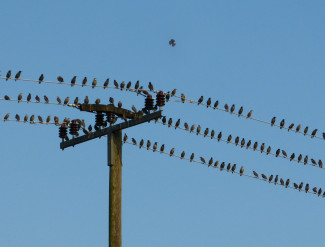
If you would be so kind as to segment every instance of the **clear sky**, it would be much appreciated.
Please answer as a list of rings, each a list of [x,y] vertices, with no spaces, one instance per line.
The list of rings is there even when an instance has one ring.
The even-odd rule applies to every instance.
[[[22,78],[37,79],[42,72],[47,80],[55,80],[59,74],[69,81],[75,74],[79,82],[86,75],[91,81],[95,76],[101,85],[106,78],[135,83],[138,79],[146,89],[150,80],[156,88],[166,91],[176,88],[188,98],[196,100],[202,95],[219,101],[221,106],[235,104],[237,111],[241,105],[246,113],[253,108],[253,116],[268,121],[275,115],[278,120],[286,118],[286,125],[292,122],[325,133],[325,115],[323,110],[325,38],[325,1],[264,1],[168,0],[80,1],[74,0],[41,1],[3,0],[1,4],[0,27],[2,36],[0,43],[0,72],[3,77],[10,68],[14,72],[22,70]],[[123,145],[122,233],[124,246],[140,247],[227,246],[323,246],[325,238],[323,232],[325,199],[301,192],[181,160],[128,145]],[[35,247],[108,246],[108,177],[106,137],[63,150],[59,149],[58,127],[46,126],[1,121],[0,210],[0,247]],[[279,175],[298,183],[302,182],[325,189],[324,170],[212,140],[154,123],[148,123],[127,130],[128,136],[165,144],[167,150],[173,147],[178,155],[185,149],[187,157],[192,152],[200,156],[243,165],[250,175],[253,169],[260,173]],[[219,131],[270,145],[273,151],[278,148],[324,160],[324,140],[315,139],[260,123],[192,104],[170,102],[164,109],[163,115]],[[0,98],[6,94],[14,98],[19,94],[47,95],[53,102],[57,96],[83,99],[87,94],[93,102],[98,97],[106,104],[111,96],[128,108],[134,105],[139,109],[143,107],[144,97],[122,91],[84,88],[28,82],[0,80]],[[0,116],[20,114],[82,118],[88,123],[94,123],[93,115],[63,106],[19,103],[1,101]],[[177,45],[171,48],[167,43],[173,37]]]

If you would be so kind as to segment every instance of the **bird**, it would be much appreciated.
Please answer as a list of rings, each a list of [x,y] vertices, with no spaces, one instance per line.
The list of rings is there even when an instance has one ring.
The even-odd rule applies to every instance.
[[[300,163],[302,159],[302,155],[301,153],[298,157],[297,161],[299,162],[297,163]]]
[[[154,88],[152,83],[150,82],[149,81],[148,87],[150,91],[154,91]]]
[[[301,127],[300,123],[296,128],[296,132],[299,132],[301,128]]]
[[[196,133],[197,131],[197,135],[200,134],[201,126],[199,124],[197,127]]]
[[[212,130],[210,136],[211,134],[211,139],[213,139],[215,134],[215,132],[216,131]]]
[[[267,180],[267,176],[265,174],[261,174],[262,178],[266,180]]]
[[[58,76],[57,79],[60,83],[64,82],[64,80],[62,76]]]
[[[84,104],[89,104],[89,99],[87,95],[86,97],[85,95]]]
[[[110,97],[109,100],[110,103],[114,105],[114,98]]]
[[[278,181],[278,176],[277,174],[274,180],[274,184],[276,185]]]
[[[247,118],[250,118],[252,116],[253,110],[252,110],[247,114]]]
[[[292,131],[293,126],[294,128],[294,123],[293,123],[291,124],[290,124],[288,128],[288,133],[291,129]]]
[[[229,107],[226,103],[224,106],[224,107],[227,112],[229,111]]]
[[[6,75],[6,82],[11,76],[11,70],[9,70]]]
[[[208,98],[207,103],[206,102],[207,105],[207,109],[211,104],[211,98]]]
[[[219,163],[219,161],[216,161],[214,165],[214,168],[217,168]]]
[[[213,163],[213,158],[211,157],[208,163],[208,167],[210,167]]]
[[[273,175],[270,175],[269,180],[268,178],[269,183],[271,183],[273,178]]]
[[[120,100],[118,103],[118,107],[121,108],[122,108],[122,102]]]
[[[320,187],[318,191],[318,196],[320,196],[322,192],[322,189]]]
[[[259,177],[258,173],[255,171],[253,171],[254,176],[257,178]]]
[[[59,122],[59,118],[56,116],[54,116],[54,121],[57,125]]]
[[[34,123],[35,115],[32,115],[30,118],[30,123]]]
[[[136,113],[137,113],[137,110],[135,106],[133,104],[132,106],[132,110]]]
[[[153,152],[155,152],[157,148],[157,144],[158,145],[156,141],[153,146]]]
[[[295,154],[293,152],[292,155],[290,157],[290,161],[291,161],[295,158]]]
[[[173,147],[170,151],[170,158],[174,153],[175,149]]]
[[[202,103],[204,98],[202,97],[204,96],[201,96],[198,101],[198,105]]]
[[[88,131],[91,132],[92,132],[92,126],[90,124],[88,127]]]
[[[169,46],[170,44],[173,48],[176,44],[175,41],[176,40],[172,39],[169,41]]]
[[[320,168],[323,168],[323,165],[322,160],[319,160],[318,164]]]
[[[255,151],[256,150],[258,146],[258,142],[255,142],[253,146],[253,150]]]
[[[15,118],[17,121],[20,121],[20,116],[17,114],[16,113]]]
[[[282,129],[284,127],[285,123],[285,119],[283,119],[280,123],[280,129]]]
[[[239,138],[238,135],[235,139],[235,145],[237,146],[239,142]]]
[[[241,141],[241,149],[245,144],[245,140],[244,137]]]
[[[225,162],[222,162],[220,166],[220,171],[222,171],[223,170],[225,166]]]
[[[290,183],[290,179],[287,179],[286,182],[285,187],[287,188],[288,187]]]
[[[126,90],[129,90],[132,84],[131,81],[129,81],[126,87]]]
[[[181,154],[181,159],[183,159],[185,155],[185,151],[184,150]]]
[[[317,165],[317,163],[312,157],[311,161],[316,167]]]
[[[238,112],[238,117],[242,115],[243,111],[243,106],[241,106]]]
[[[231,141],[232,137],[233,136],[229,135],[227,140],[227,144],[228,143]]]
[[[222,137],[222,132],[219,132],[218,137],[217,138],[219,142]]]
[[[263,142],[260,148],[261,154],[264,150],[265,144]]]
[[[190,133],[194,131],[195,127],[194,123],[191,127],[190,132]]]
[[[46,120],[47,125],[50,121],[51,119],[51,116],[49,115]]]
[[[282,153],[284,157],[287,157],[287,154],[285,150],[282,150]]]
[[[151,145],[151,143],[149,139],[147,142],[147,149],[148,151]]]
[[[77,96],[74,101],[74,105],[78,105],[79,101],[79,98]]]
[[[83,81],[82,82],[82,87],[86,85],[87,81],[87,77],[84,77]]]
[[[218,99],[214,104],[214,108],[217,108],[219,103]]]
[[[251,140],[249,140],[246,145],[246,149],[248,149],[249,148],[251,144]]]
[[[277,149],[276,154],[275,156],[278,157],[280,153],[280,149]]]
[[[306,155],[304,159],[304,164],[305,166],[308,162],[308,155]]]
[[[121,92],[123,90],[125,86],[125,82],[123,80],[120,85]]]
[[[140,85],[138,80],[135,85],[135,89],[136,91],[139,87]]]
[[[37,102],[40,102],[40,97],[37,95],[36,94],[35,99]]]
[[[40,123],[43,123],[43,118],[40,116],[38,116],[38,119]]]
[[[319,129],[315,129],[315,131],[314,129],[311,135],[312,138],[315,137],[316,133],[318,130]]]
[[[235,109],[235,105],[233,104],[230,109],[230,113],[232,114],[233,113]]]
[[[114,86],[117,88],[119,88],[119,85],[115,79],[114,81]]]
[[[242,176],[244,172],[244,168],[243,165],[240,169],[240,176]]]
[[[27,103],[30,102],[31,98],[31,94],[29,93],[27,97]]]
[[[307,193],[309,190],[309,184],[307,183],[305,187],[305,192]]]
[[[21,92],[18,96],[18,103],[22,100],[22,96],[23,96]]]
[[[10,100],[10,97],[6,95],[4,97],[5,100]]]
[[[62,102],[60,98],[61,97],[57,97],[57,100],[58,104],[61,104]]]
[[[204,158],[202,157],[200,157],[201,162],[205,164],[206,162]]]
[[[39,78],[39,83],[40,85],[42,81],[43,83],[44,77],[44,75],[42,73]]]
[[[109,78],[107,78],[104,83],[103,87],[105,88],[103,89],[106,89],[109,83]]]
[[[144,140],[142,138],[139,144],[139,148],[143,148],[142,147],[144,143]]]
[[[192,162],[194,158],[194,153],[192,153],[190,157],[190,162]]]
[[[164,117],[163,115],[162,122],[165,126],[167,120],[166,119],[165,115]]]
[[[185,102],[186,97],[185,96],[182,92],[181,97],[181,99],[182,103],[186,103]]]
[[[293,183],[295,189],[298,189],[299,186],[295,183]]]
[[[276,118],[275,116],[274,116],[271,121],[271,126],[273,126],[275,124]]]
[[[95,104],[98,104],[96,105],[100,104],[100,99],[98,97],[95,102]]]
[[[23,71],[18,71],[15,76],[15,81],[20,78],[20,76],[22,72]]]
[[[133,145],[137,145],[137,141],[133,138],[131,139],[133,144]]]
[[[160,153],[162,153],[164,151],[165,145],[163,143],[160,149]]]
[[[231,170],[231,165],[232,164],[228,163],[227,168],[226,168],[229,173],[230,168]]]
[[[73,87],[75,85],[76,81],[76,76],[74,76],[71,80],[71,87]]]
[[[304,135],[306,135],[308,131],[308,127],[309,126],[305,127],[304,131]]]
[[[69,97],[66,97],[64,101],[64,105],[67,105],[69,102]]]
[[[172,98],[175,94],[176,94],[177,90],[178,89],[173,89],[171,93]]]
[[[314,193],[317,193],[317,187],[315,187],[312,189]]]
[[[281,177],[280,182],[283,187],[284,185],[284,181]]]
[[[44,99],[45,103],[49,103],[49,100],[47,96],[45,95],[44,94]]]
[[[189,131],[189,126],[187,122],[186,123],[185,121],[184,126],[187,131]]]
[[[10,113],[7,113],[4,117],[4,121],[8,120],[8,119],[10,115]]]
[[[322,133],[323,139],[325,139],[325,133],[324,132]]]
[[[266,155],[267,153],[267,155],[270,154],[271,150],[271,149],[270,145],[267,149]]]
[[[298,189],[299,189],[300,192],[303,186],[303,182],[302,181],[299,185]]]
[[[168,126],[169,128],[172,124],[172,118],[169,118],[168,122]]]
[[[175,124],[175,129],[179,127],[180,123],[180,119],[179,118]]]
[[[236,168],[236,164],[234,164],[231,169],[232,173],[234,173]]]

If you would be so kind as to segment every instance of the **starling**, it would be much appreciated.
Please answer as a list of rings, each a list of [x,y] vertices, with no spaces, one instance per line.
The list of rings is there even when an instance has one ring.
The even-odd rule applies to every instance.
[[[278,176],[277,174],[274,180],[274,184],[276,185],[278,181]]]
[[[231,141],[232,137],[233,136],[229,135],[227,140],[227,144],[228,143]]]
[[[209,128],[205,128],[207,129],[204,131],[204,137],[206,137],[207,136],[209,132]]]
[[[174,89],[173,91],[172,89],[171,95],[172,97],[176,94],[177,90],[178,89]]]
[[[211,132],[211,139],[213,139],[215,134],[215,131],[213,129]]]
[[[224,107],[227,112],[229,111],[229,108],[227,104],[225,104]]]
[[[234,164],[231,169],[232,173],[234,173],[236,168],[236,164]]]
[[[218,137],[217,138],[219,142],[222,137],[222,132],[219,132]]]
[[[42,81],[43,83],[44,77],[44,75],[42,73],[39,78],[39,83],[40,85]]]
[[[195,127],[194,123],[191,127],[190,132],[190,133],[194,131]]]
[[[151,143],[149,139],[147,142],[147,149],[148,151],[151,145]]]
[[[284,185],[284,181],[281,177],[280,182],[283,187]]]
[[[172,118],[169,118],[168,122],[168,126],[169,128],[172,124]]]
[[[244,170],[243,165],[240,169],[240,176],[242,176],[244,172]]]
[[[322,192],[322,189],[320,187],[318,191],[318,196],[320,196]]]
[[[5,100],[10,100],[10,97],[6,95],[4,97]]]
[[[249,140],[246,145],[246,149],[248,149],[249,148],[251,144],[251,140]]]
[[[309,190],[309,184],[307,183],[305,187],[305,192],[307,193]]]
[[[322,133],[323,139],[325,139],[325,133],[324,132]]]
[[[282,129],[284,127],[285,123],[285,119],[283,119],[280,123],[280,129]]]
[[[260,148],[261,154],[264,150],[265,144],[263,142]]]
[[[20,78],[20,76],[22,72],[23,71],[18,71],[15,76],[15,81]]]
[[[301,182],[298,188],[299,190],[300,192],[303,186],[303,182]]]
[[[287,157],[287,154],[285,150],[282,150],[282,153],[284,157]]]
[[[205,159],[202,157],[200,157],[201,162],[204,164],[206,163]]]
[[[115,79],[114,81],[114,86],[117,88],[119,88],[119,85]]]
[[[38,116],[38,119],[40,123],[43,123],[43,118],[40,116]]]
[[[74,101],[74,105],[78,105],[79,101],[79,98],[77,96]]]
[[[198,101],[198,105],[202,103],[203,101],[203,96],[201,96]]]
[[[54,116],[54,120],[57,125],[59,122],[59,118],[56,116]]]
[[[126,90],[129,90],[132,84],[131,81],[129,81],[126,87]]]
[[[74,76],[71,80],[71,87],[73,87],[75,85],[76,81],[76,76]]]
[[[222,162],[220,166],[220,170],[222,171],[223,170],[225,166],[225,162]]]
[[[47,125],[50,121],[51,117],[49,115],[46,120]]]
[[[18,103],[22,100],[22,96],[23,96],[21,92],[18,96]]]
[[[254,152],[256,150],[258,146],[258,142],[255,142],[253,148]]]
[[[238,135],[235,139],[235,145],[237,146],[239,142],[239,138]]]
[[[194,158],[194,153],[192,153],[190,157],[190,162],[192,162]]]
[[[228,162],[227,168],[226,168],[228,172],[229,172],[231,168],[231,164],[229,163]]]
[[[92,132],[92,126],[90,124],[88,127],[88,131],[91,132]]]
[[[83,81],[82,82],[82,87],[86,85],[87,81],[87,77],[84,77]]]
[[[58,104],[61,104],[62,102],[60,98],[61,97],[57,97],[57,100]]]
[[[49,103],[49,100],[47,96],[45,94],[44,97],[45,103]]]
[[[179,127],[180,123],[180,119],[178,119],[175,125],[175,129]]]
[[[189,130],[189,127],[187,123],[185,121],[184,126],[187,131]]]
[[[122,108],[122,102],[120,100],[118,103],[118,108]]]
[[[144,140],[142,138],[139,145],[139,148],[143,148],[142,147],[144,143]]]
[[[30,123],[34,123],[35,116],[33,114],[30,118]]]
[[[184,94],[182,93],[181,95],[181,99],[182,103],[185,103],[185,99],[186,99]]]
[[[252,110],[247,114],[247,118],[250,118],[252,116],[253,110]]]
[[[35,97],[36,102],[40,103],[38,102],[40,102],[40,98],[37,94]]]
[[[267,149],[266,155],[267,153],[267,155],[270,154],[271,150],[271,149],[270,145]]]
[[[123,80],[120,85],[121,92],[123,90],[125,86],[125,82]]]
[[[170,151],[170,158],[174,153],[175,149],[173,147]]]
[[[10,69],[7,73],[6,78],[6,82],[11,76],[11,71]]]
[[[208,98],[207,103],[206,102],[207,105],[207,109],[211,104],[211,98]]]
[[[27,103],[30,102],[31,98],[31,94],[29,93],[27,97]]]
[[[301,127],[300,123],[296,128],[296,132],[299,132]]]
[[[308,125],[304,130],[304,135],[306,135],[308,131]]]
[[[257,179],[259,177],[258,173],[254,171],[253,172],[254,175]]]
[[[167,92],[166,95],[166,102],[168,102],[170,98],[170,92]]]
[[[297,161],[299,162],[297,163],[300,163],[302,159],[302,155],[301,153],[298,157]]]
[[[163,116],[162,121],[162,122],[165,126],[166,122],[166,118],[167,117]]]
[[[154,88],[152,83],[150,82],[149,81],[148,87],[150,91],[154,91]]]
[[[98,97],[95,102],[95,104],[98,104],[96,105],[100,104],[100,99]]]
[[[319,129],[315,129],[315,131],[314,129],[311,135],[312,138],[315,137],[316,133],[318,130]]]
[[[278,157],[280,153],[280,149],[277,149],[276,154],[275,156]]]
[[[318,164],[320,168],[323,168],[323,165],[322,160],[319,160]]]
[[[241,141],[241,149],[245,144],[245,140],[244,137]]]
[[[156,141],[153,146],[153,152],[155,152],[157,148],[157,144],[158,145]]]
[[[293,183],[295,189],[298,189],[300,187],[295,183]]]
[[[4,121],[8,120],[8,119],[10,115],[10,113],[7,113],[4,117]]]
[[[185,151],[184,150],[181,154],[181,158],[183,159],[185,155]]]
[[[114,105],[114,98],[110,97],[109,100],[110,103]]]
[[[288,187],[290,183],[290,179],[287,179],[286,182],[285,187],[287,188]]]
[[[294,123],[293,123],[291,124],[290,124],[288,128],[288,133],[291,129],[292,131],[293,126],[294,128]]]
[[[109,79],[108,77],[104,83],[103,87],[105,88],[103,89],[106,89],[109,83]]]
[[[176,40],[172,39],[169,41],[169,46],[170,44],[173,48],[176,44],[175,41]]]
[[[137,145],[137,143],[135,139],[133,138],[131,139],[133,144],[136,145]]]
[[[293,152],[292,155],[290,157],[290,161],[291,161],[295,158],[295,154]]]
[[[89,99],[87,95],[84,100],[84,104],[89,104]]]
[[[135,89],[136,91],[139,87],[140,85],[138,80],[135,85]]]
[[[217,100],[214,105],[214,108],[217,108],[219,103],[219,101]]]
[[[160,153],[164,152],[165,145],[163,144],[160,149]]]
[[[208,163],[208,167],[210,167],[211,166],[213,162],[213,158],[211,157]]]
[[[69,97],[66,97],[64,101],[64,105],[67,105],[69,101]]]
[[[235,105],[233,104],[230,109],[230,113],[232,114],[233,113],[235,109]]]
[[[314,193],[317,193],[317,187],[315,187],[312,189]]]
[[[214,168],[217,168],[219,163],[219,161],[216,161],[214,165]]]
[[[269,183],[271,183],[273,178],[273,175],[270,175],[269,180],[268,178]]]
[[[306,165],[308,162],[308,155],[306,155],[304,159],[304,164]]]
[[[241,106],[238,112],[238,117],[242,115],[243,111],[243,107]]]
[[[17,113],[15,116],[15,117],[17,121],[20,121],[20,117]]]
[[[273,117],[271,121],[271,126],[273,126],[275,124],[276,118],[277,117]]]
[[[196,133],[197,131],[197,135],[200,134],[201,126],[199,124],[197,127]]]
[[[60,83],[64,82],[64,80],[62,76],[58,76],[57,79]]]
[[[266,180],[267,180],[267,176],[265,174],[261,174],[262,178]]]
[[[317,166],[317,162],[313,159],[311,159],[312,165],[313,163],[316,167]]]

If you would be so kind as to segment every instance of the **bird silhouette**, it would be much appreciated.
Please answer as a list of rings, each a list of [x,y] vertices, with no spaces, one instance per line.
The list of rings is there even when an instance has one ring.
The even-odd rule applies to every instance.
[[[280,153],[280,149],[277,149],[276,154],[275,156],[278,157]]]
[[[163,152],[164,152],[165,145],[163,143],[160,149],[161,154]]]
[[[61,97],[57,97],[57,100],[58,104],[61,104],[62,102],[60,98]]]
[[[315,164],[313,165],[317,166],[317,162],[312,158],[311,160],[312,164]]]
[[[43,118],[40,116],[38,116],[38,119],[40,123],[43,123]]]
[[[76,76],[74,76],[71,80],[71,87],[73,87],[75,85],[76,81]]]
[[[285,150],[282,150],[282,153],[284,157],[287,157],[287,154]]]
[[[50,121],[51,119],[51,116],[48,116],[46,120],[47,125]]]
[[[277,174],[274,180],[274,184],[276,185],[278,181],[278,176]]]
[[[114,86],[117,88],[119,88],[119,85],[115,79],[114,81]]]
[[[242,176],[244,172],[244,168],[243,165],[240,169],[240,176]]]
[[[182,92],[181,97],[181,99],[182,103],[186,103],[185,102],[186,97],[185,96]]]
[[[235,105],[233,104],[230,109],[230,113],[232,114],[233,113],[235,109]]]
[[[235,145],[237,146],[239,142],[239,138],[238,135],[235,139]]]
[[[238,117],[242,115],[243,111],[243,107],[241,106],[238,112]]]
[[[201,96],[198,101],[198,105],[202,103],[204,98],[202,97],[204,96]]]
[[[206,162],[204,158],[202,157],[200,157],[201,162],[205,164]]]
[[[253,150],[255,151],[256,150],[258,146],[258,142],[255,142],[253,146]]]
[[[133,144],[133,145],[137,145],[137,141],[133,138],[131,139]]]
[[[288,132],[294,127],[294,123],[290,124],[288,128]]]
[[[217,108],[219,103],[218,99],[214,104],[214,108]]]
[[[176,44],[175,41],[176,40],[172,39],[169,41],[169,46],[170,44],[173,48]]]
[[[299,185],[298,189],[299,189],[300,192],[303,186],[303,182],[302,181]]]
[[[18,96],[18,103],[21,101],[23,96],[21,92]]]
[[[318,196],[320,196],[322,192],[322,189],[320,187],[318,191]]]
[[[109,79],[108,77],[105,81],[103,86],[105,90],[108,86],[109,84]]]
[[[123,80],[120,85],[121,92],[123,90],[125,86],[125,82]]]
[[[218,137],[217,138],[219,142],[222,137],[222,132],[219,132]]]
[[[157,144],[158,145],[156,141],[153,146],[153,152],[155,152],[157,148]]]
[[[4,121],[8,120],[10,115],[10,113],[7,113],[4,117]]]
[[[250,118],[252,116],[253,110],[252,110],[247,114],[247,118]]]
[[[87,81],[87,77],[84,77],[83,81],[82,82],[82,87],[86,85]]]
[[[267,180],[267,176],[265,174],[261,174],[262,178],[266,180]]]
[[[248,149],[251,145],[251,140],[249,140],[246,145],[246,149]]]
[[[19,79],[22,72],[23,71],[18,71],[15,76],[15,80],[16,82],[18,78]]]
[[[168,122],[168,126],[169,128],[172,124],[172,118],[169,118]]]
[[[9,70],[6,75],[6,82],[11,76],[11,70]]]
[[[229,163],[228,162],[227,168],[226,168],[228,172],[229,172],[231,168],[231,164]]]
[[[40,98],[37,94],[35,97],[36,102],[40,103],[38,102],[40,102]]]
[[[295,158],[295,154],[293,152],[292,155],[290,157],[290,161],[291,161]]]
[[[295,183],[293,183],[294,188],[297,189],[300,187]]]
[[[254,175],[257,179],[259,177],[258,173],[254,171],[253,172]]]
[[[194,153],[192,153],[190,157],[190,162],[192,162],[194,158]]]
[[[273,175],[270,175],[269,180],[268,178],[269,183],[271,183],[273,178]]]
[[[260,148],[261,153],[264,151],[265,145],[263,142]]]
[[[139,144],[139,148],[143,148],[142,147],[144,143],[144,140],[142,138]]]
[[[120,100],[118,103],[118,108],[122,108],[122,102]]]
[[[173,147],[170,151],[170,158],[174,153],[175,149]]]
[[[190,132],[190,133],[194,131],[195,127],[194,123],[191,127]]]
[[[197,135],[200,134],[201,128],[201,126],[199,124],[197,127],[196,133],[197,131]]]
[[[290,179],[287,179],[286,182],[285,187],[287,188],[288,187],[290,183]]]
[[[215,131],[213,129],[211,132],[211,139],[213,139],[215,134]]]
[[[299,132],[301,128],[301,127],[300,123],[296,128],[296,132]]]
[[[214,165],[214,168],[217,168],[219,163],[219,161],[216,161]]]
[[[100,104],[100,99],[98,97],[95,102],[95,104],[98,104],[96,105]]]
[[[86,97],[85,95],[84,104],[89,104],[89,99],[87,95]]]
[[[30,118],[30,123],[34,123],[35,115],[32,115]]]
[[[69,102],[69,97],[66,97],[64,101],[64,105],[67,105]]]
[[[277,117],[273,117],[271,121],[271,126],[273,126],[275,124],[276,118]]]
[[[184,126],[187,131],[189,131],[189,127],[188,123],[187,124],[185,121]]]
[[[10,97],[6,95],[4,97],[5,100],[10,100]]]
[[[44,75],[42,73],[39,78],[39,83],[40,85],[42,81],[43,83],[44,77]]]
[[[62,76],[58,76],[57,79],[60,83],[64,82],[64,80]]]
[[[306,155],[304,159],[304,164],[305,166],[308,162],[308,155]]]
[[[138,80],[135,85],[135,89],[136,91],[139,87],[140,85]]]
[[[176,94],[177,90],[178,89],[173,89],[171,93],[172,98],[175,94]]]
[[[285,119],[283,119],[280,123],[280,129],[282,129],[284,127],[285,123]]]
[[[154,88],[152,83],[150,82],[149,81],[148,87],[150,91],[154,91]]]
[[[323,165],[322,160],[319,160],[318,164],[320,168],[323,168]]]
[[[211,98],[208,98],[207,103],[206,102],[207,105],[207,109],[211,104]]]
[[[236,164],[234,164],[231,169],[232,173],[234,173],[236,168]]]
[[[299,162],[297,163],[300,163],[303,157],[302,158],[302,154],[301,153],[298,157],[297,161]]]
[[[44,99],[45,103],[49,103],[49,100],[47,96],[45,95],[44,94]]]
[[[15,118],[17,121],[20,121],[20,116],[17,114],[16,113]]]
[[[211,157],[208,163],[208,167],[210,167],[213,163],[213,158]]]
[[[307,183],[305,187],[305,192],[307,193],[309,190],[309,184]]]
[[[147,149],[148,151],[151,145],[151,143],[149,139],[147,142]]]
[[[224,106],[224,107],[227,112],[229,112],[229,107],[226,103]]]
[[[74,105],[78,105],[79,103],[79,98],[77,96],[74,101]]]
[[[280,182],[283,187],[284,185],[284,181],[281,177]]]
[[[244,137],[241,141],[241,149],[245,144],[245,140]]]
[[[318,130],[319,129],[314,129],[312,132],[311,137],[314,138],[316,134],[316,133]]]
[[[126,90],[129,90],[132,84],[131,81],[129,81],[126,87]]]
[[[30,102],[31,98],[31,94],[29,93],[27,97],[27,103]]]
[[[227,140],[227,144],[228,143],[231,141],[232,137],[233,136],[229,135]]]
[[[223,170],[225,166],[225,162],[222,162],[220,166],[220,171],[222,171]]]
[[[180,119],[179,118],[175,124],[175,129],[177,129],[179,127],[180,123]]]
[[[305,127],[304,131],[304,135],[306,135],[308,131],[308,127],[309,126]]]
[[[184,150],[181,154],[181,158],[183,159],[185,155],[185,151]]]
[[[270,154],[271,150],[271,149],[270,145],[267,149],[266,155],[267,153],[267,155]]]

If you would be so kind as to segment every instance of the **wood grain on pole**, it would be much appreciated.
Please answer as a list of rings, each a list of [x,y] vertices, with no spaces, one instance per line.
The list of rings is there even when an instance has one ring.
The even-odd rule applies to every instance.
[[[110,143],[107,147],[111,149],[111,155],[110,160],[111,160],[109,184],[109,247],[122,247],[122,240],[121,229],[122,231],[121,222],[121,200],[122,178],[122,130],[112,132],[108,137]]]

